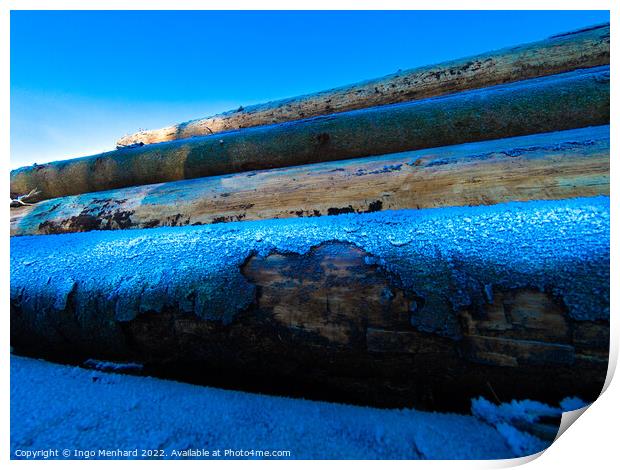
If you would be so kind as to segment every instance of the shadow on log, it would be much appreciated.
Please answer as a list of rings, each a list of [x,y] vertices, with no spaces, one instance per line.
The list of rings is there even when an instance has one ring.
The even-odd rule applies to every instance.
[[[15,198],[37,188],[42,192],[37,196],[40,200],[69,195],[156,183],[239,172],[353,158],[545,132],[609,124],[609,67],[605,66],[436,98],[353,111],[280,124],[252,128],[221,134],[115,151],[93,156],[21,168],[11,172],[11,197]]]
[[[168,374],[204,383],[218,382],[221,370],[241,377],[311,385],[310,391],[337,390],[342,400],[376,405],[455,409],[465,406],[473,396],[495,392],[504,402],[516,397],[553,401],[572,394],[591,401],[599,394],[606,375],[609,334],[609,198],[601,197],[549,202],[511,203],[485,207],[401,211],[307,219],[276,220],[191,227],[11,238],[11,342],[20,351],[47,357],[69,356],[145,362],[154,371],[168,370]]]

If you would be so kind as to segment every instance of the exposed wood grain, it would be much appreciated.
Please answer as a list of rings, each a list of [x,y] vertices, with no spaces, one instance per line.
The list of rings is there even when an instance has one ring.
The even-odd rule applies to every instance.
[[[149,144],[268,124],[279,123],[316,116],[443,95],[450,93],[565,72],[609,63],[610,37],[609,25],[605,24],[569,33],[558,35],[545,40],[439,64],[402,71],[384,77],[308,95],[245,107],[206,118],[193,120],[160,129],[143,131],[125,136],[118,141],[119,146],[141,143]]]
[[[588,128],[376,157],[189,180],[53,199],[31,206],[11,209],[11,235],[27,235],[166,226],[176,226],[247,220],[294,217],[310,217],[350,212],[355,213],[393,209],[475,205],[535,199],[555,199],[609,194],[609,126]]]
[[[436,98],[354,111],[281,124],[251,128],[222,134],[121,150],[83,158],[21,168],[11,172],[11,195],[15,197],[37,188],[41,199],[133,186],[239,172],[353,158],[523,135],[541,132],[548,132],[609,123],[609,67],[600,67]]]
[[[178,228],[24,237],[11,239],[11,341],[16,350],[46,356],[57,354],[145,362],[149,364],[195,364],[197,374],[205,367],[221,367],[247,374],[272,375],[321,384],[368,396],[370,402],[393,406],[463,402],[489,390],[489,383],[502,400],[526,398],[556,401],[570,394],[593,400],[599,393],[606,375],[609,332],[609,212],[608,197],[485,207],[389,213]]]

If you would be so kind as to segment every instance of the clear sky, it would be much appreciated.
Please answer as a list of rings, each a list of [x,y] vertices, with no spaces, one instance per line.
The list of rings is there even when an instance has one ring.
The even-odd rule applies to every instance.
[[[249,12],[32,11],[12,11],[11,18],[11,167],[94,154],[114,148],[117,137],[141,129],[155,128],[255,103],[317,91],[384,75],[403,69],[424,65],[545,38],[553,34],[609,21],[609,12],[560,11],[518,12]]]

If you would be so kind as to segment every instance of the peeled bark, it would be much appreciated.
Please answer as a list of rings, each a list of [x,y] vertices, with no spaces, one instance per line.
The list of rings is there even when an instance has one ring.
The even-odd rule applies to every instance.
[[[500,202],[568,198],[583,196],[609,195],[609,126],[587,128],[375,157],[213,177],[144,186],[59,198],[11,210],[11,235],[51,234],[88,231],[206,224],[232,221],[295,217],[308,217],[346,213],[372,212],[389,209],[423,208],[496,204]]]
[[[609,124],[609,67],[599,67],[442,97],[342,113],[282,124],[252,128],[222,134],[115,151],[89,157],[21,168],[11,172],[11,194],[13,198],[37,188],[42,192],[36,197],[43,199],[141,185],[231,173],[385,154],[411,150],[597,125]]]
[[[211,134],[243,128],[283,122],[341,112],[432,97],[462,91],[571,71],[577,69],[609,64],[610,56],[610,34],[609,23],[568,33],[557,35],[545,40],[430,66],[415,68],[380,78],[312,94],[247,107],[206,118],[193,120],[160,129],[138,132],[121,138],[116,145],[123,146],[139,143],[149,144]]]
[[[502,204],[493,206],[402,211],[199,226],[11,238],[11,341],[16,350],[49,357],[55,354],[162,364],[189,364],[196,376],[218,368],[242,374],[262,374],[326,385],[366,396],[374,403],[397,406],[418,401],[428,404],[438,400],[467,401],[492,387],[503,400],[519,397],[554,400],[575,394],[584,399],[596,399],[605,379],[609,336],[609,197]]]

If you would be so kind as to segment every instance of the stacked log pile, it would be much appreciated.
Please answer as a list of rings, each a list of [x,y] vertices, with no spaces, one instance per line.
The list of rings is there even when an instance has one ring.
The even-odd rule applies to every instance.
[[[501,51],[406,72],[312,95],[256,106],[122,138],[114,152],[18,169],[11,173],[11,198],[32,196],[11,211],[11,339],[15,349],[45,357],[97,358],[189,367],[198,375],[224,369],[334,388],[354,399],[389,406],[455,406],[478,394],[554,400],[571,394],[594,400],[606,377],[609,334],[609,25],[602,25]]]

